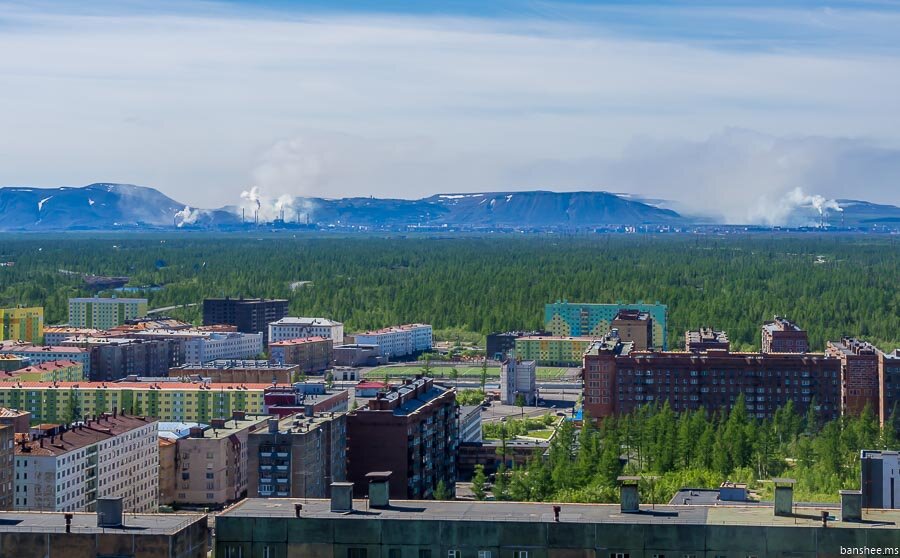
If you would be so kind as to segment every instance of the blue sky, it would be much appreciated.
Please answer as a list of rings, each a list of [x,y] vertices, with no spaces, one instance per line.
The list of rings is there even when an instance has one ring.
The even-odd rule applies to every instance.
[[[0,185],[59,186],[112,180],[152,186],[191,206],[208,207],[241,203],[240,192],[256,185],[271,205],[292,197],[364,195],[414,197],[449,191],[597,189],[670,199],[736,221],[783,222],[793,205],[813,194],[900,204],[900,141],[897,123],[900,112],[900,2],[538,2],[532,1],[382,2],[358,0],[347,2],[0,2],[0,53],[0,93]]]

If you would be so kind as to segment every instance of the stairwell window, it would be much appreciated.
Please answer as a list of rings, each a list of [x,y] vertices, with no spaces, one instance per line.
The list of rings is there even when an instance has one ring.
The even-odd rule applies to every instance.
[[[447,558],[461,558],[461,551],[459,550],[449,550],[448,553]]]
[[[491,558],[491,551],[485,550],[482,550],[478,551],[478,558]]]
[[[514,554],[514,558],[528,558],[528,551],[515,551]]]

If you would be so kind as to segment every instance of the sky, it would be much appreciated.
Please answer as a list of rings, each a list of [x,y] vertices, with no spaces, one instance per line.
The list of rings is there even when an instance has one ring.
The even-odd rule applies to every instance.
[[[417,198],[437,193],[530,190],[601,190],[669,200],[677,210],[718,216],[729,222],[783,223],[793,207],[817,196],[900,204],[900,2],[646,1],[619,2],[497,0],[292,2],[288,1],[0,2],[0,186],[77,186],[101,181],[153,186],[181,203],[207,208],[248,203],[240,194],[255,186],[265,199],[363,196]]]

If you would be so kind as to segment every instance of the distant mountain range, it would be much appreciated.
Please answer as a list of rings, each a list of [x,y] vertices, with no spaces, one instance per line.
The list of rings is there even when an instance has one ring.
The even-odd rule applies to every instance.
[[[298,221],[324,226],[383,227],[426,226],[529,228],[564,227],[579,228],[609,226],[686,225],[697,221],[664,207],[664,200],[644,200],[628,195],[603,192],[568,192],[528,191],[508,192],[441,194],[415,200],[368,198],[295,198],[292,209],[301,217]],[[13,187],[0,188],[0,230],[13,231],[126,229],[131,228],[167,228],[186,226],[208,228],[241,226],[241,211],[237,208],[203,209],[189,208],[152,188],[121,184],[99,183],[81,187],[41,188]],[[837,200],[844,211],[828,216],[827,223],[832,226],[868,226],[878,223],[900,228],[900,208],[855,200]],[[815,224],[820,221],[817,214],[799,216]],[[247,211],[245,218],[249,222],[255,217]]]

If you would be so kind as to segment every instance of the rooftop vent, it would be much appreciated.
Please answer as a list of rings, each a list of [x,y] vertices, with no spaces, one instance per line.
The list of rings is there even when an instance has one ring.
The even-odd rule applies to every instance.
[[[331,512],[346,513],[353,511],[353,500],[352,498],[353,482],[333,482],[331,485]]]

